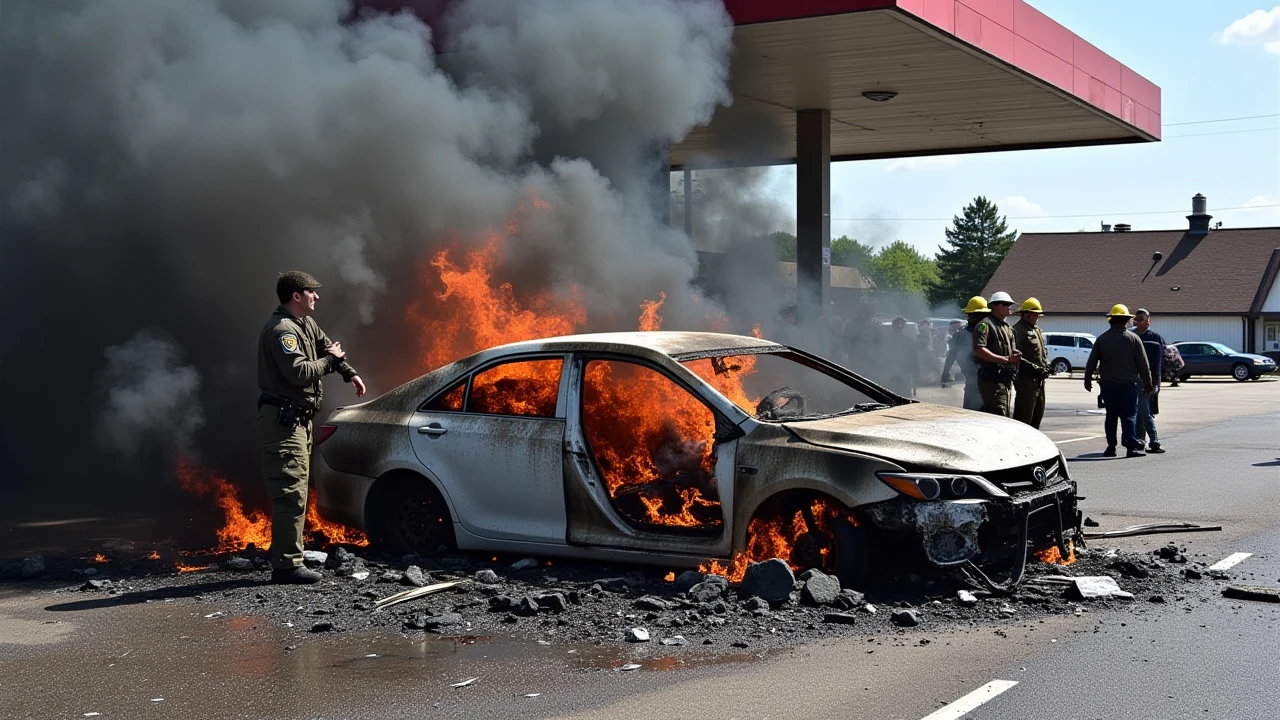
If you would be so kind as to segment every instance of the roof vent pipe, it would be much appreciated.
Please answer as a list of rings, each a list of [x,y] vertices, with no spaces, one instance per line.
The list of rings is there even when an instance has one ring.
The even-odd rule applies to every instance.
[[[1107,233],[1112,231],[1112,225],[1105,223],[1101,223],[1101,232]]]
[[[1131,232],[1131,225],[1127,223],[1118,223],[1113,226],[1113,232],[1120,233]]]
[[[1203,235],[1209,232],[1212,216],[1207,213],[1207,199],[1201,194],[1196,194],[1192,199],[1192,214],[1186,217],[1189,223],[1188,233],[1194,235]]]

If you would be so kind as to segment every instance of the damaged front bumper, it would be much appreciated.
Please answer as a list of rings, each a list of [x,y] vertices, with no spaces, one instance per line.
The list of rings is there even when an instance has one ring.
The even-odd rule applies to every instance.
[[[879,529],[915,536],[926,561],[936,567],[946,568],[974,564],[991,585],[1015,585],[1022,580],[1028,555],[1056,548],[1063,558],[1071,555],[1073,545],[1080,540],[1080,514],[1077,507],[1076,485],[1067,475],[1064,462],[1038,464],[1025,469],[1029,482],[998,483],[979,475],[885,473],[880,478],[900,491],[899,497],[862,508],[865,516]],[[988,572],[1008,578],[1001,584],[986,578]]]

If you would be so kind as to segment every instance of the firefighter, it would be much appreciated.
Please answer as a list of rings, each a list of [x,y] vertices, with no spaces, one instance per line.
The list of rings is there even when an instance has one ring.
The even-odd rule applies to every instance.
[[[280,274],[276,289],[280,304],[263,327],[259,340],[257,376],[261,394],[258,400],[257,435],[262,448],[261,462],[272,504],[272,533],[270,553],[273,583],[308,584],[320,581],[322,575],[303,566],[303,535],[312,445],[312,419],[320,409],[323,393],[320,378],[335,371],[354,386],[358,397],[366,392],[365,384],[349,363],[341,344],[330,340],[312,317],[321,284],[309,274],[295,270]]]
[[[1039,300],[1033,297],[1025,300],[1019,308],[1020,320],[1012,327],[1016,346],[1022,357],[1014,387],[1015,392],[1013,418],[1038,429],[1041,423],[1045,407],[1045,383],[1050,371],[1043,332],[1037,325],[1038,319],[1044,312]]]
[[[1012,329],[1004,320],[1011,313],[1014,303],[1008,293],[1001,291],[996,293],[987,301],[991,313],[974,328],[972,353],[979,363],[978,376],[979,391],[982,398],[982,411],[1007,417],[1011,415],[1012,385],[1021,361],[1021,354],[1017,349]]]
[[[990,311],[984,297],[974,296],[968,301],[965,310],[968,320],[967,326],[961,328],[951,337],[940,380],[941,387],[946,388],[953,379],[950,372],[952,365],[957,364],[965,379],[963,405],[964,409],[979,410],[982,406],[982,400],[978,389],[976,360],[972,354],[972,333],[974,328]]]

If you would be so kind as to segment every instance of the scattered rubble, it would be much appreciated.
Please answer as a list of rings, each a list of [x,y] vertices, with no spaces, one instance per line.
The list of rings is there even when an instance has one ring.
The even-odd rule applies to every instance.
[[[1280,588],[1276,588],[1241,585],[1228,585],[1222,591],[1223,597],[1234,599],[1248,600],[1275,603],[1280,603]]]
[[[1181,600],[1187,584],[1211,574],[1204,563],[1178,560],[1189,556],[1186,548],[1169,545],[1146,553],[1124,553],[1100,548],[1077,549],[1077,564],[1066,566],[1030,561],[1025,582],[1010,593],[997,593],[973,585],[960,576],[902,577],[859,591],[841,588],[839,578],[812,569],[796,574],[779,558],[751,565],[738,586],[717,575],[558,560],[553,569],[537,560],[483,556],[387,556],[363,549],[332,547],[308,558],[320,566],[325,580],[314,586],[269,585],[264,553],[254,548],[223,557],[183,557],[183,565],[209,568],[177,575],[171,560],[116,556],[91,578],[84,576],[84,558],[54,557],[33,586],[53,593],[79,591],[126,602],[171,600],[218,604],[200,612],[207,618],[254,615],[300,634],[372,630],[478,636],[500,633],[555,643],[650,643],[661,646],[746,647],[752,651],[830,636],[909,631],[913,627],[1001,626],[1056,615],[1079,615],[1089,608],[1139,612],[1150,604],[1131,602],[1132,596]],[[20,582],[25,558],[4,563],[6,581]]]

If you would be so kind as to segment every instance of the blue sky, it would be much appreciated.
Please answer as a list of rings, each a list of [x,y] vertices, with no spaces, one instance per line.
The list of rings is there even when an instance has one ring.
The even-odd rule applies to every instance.
[[[1158,143],[986,154],[925,159],[837,163],[832,170],[832,237],[847,235],[880,245],[902,238],[932,256],[950,219],[978,194],[996,200],[1012,227],[1023,232],[1098,230],[1101,222],[1129,222],[1135,230],[1180,228],[1195,193],[1207,195],[1211,214],[1226,227],[1280,226],[1280,6],[1273,1],[1216,0],[1209,2],[1153,0],[1029,0],[1032,5],[1161,87],[1164,140]],[[794,168],[782,167],[772,173],[778,198],[794,198]],[[1178,123],[1267,115],[1253,120],[1182,125]]]

